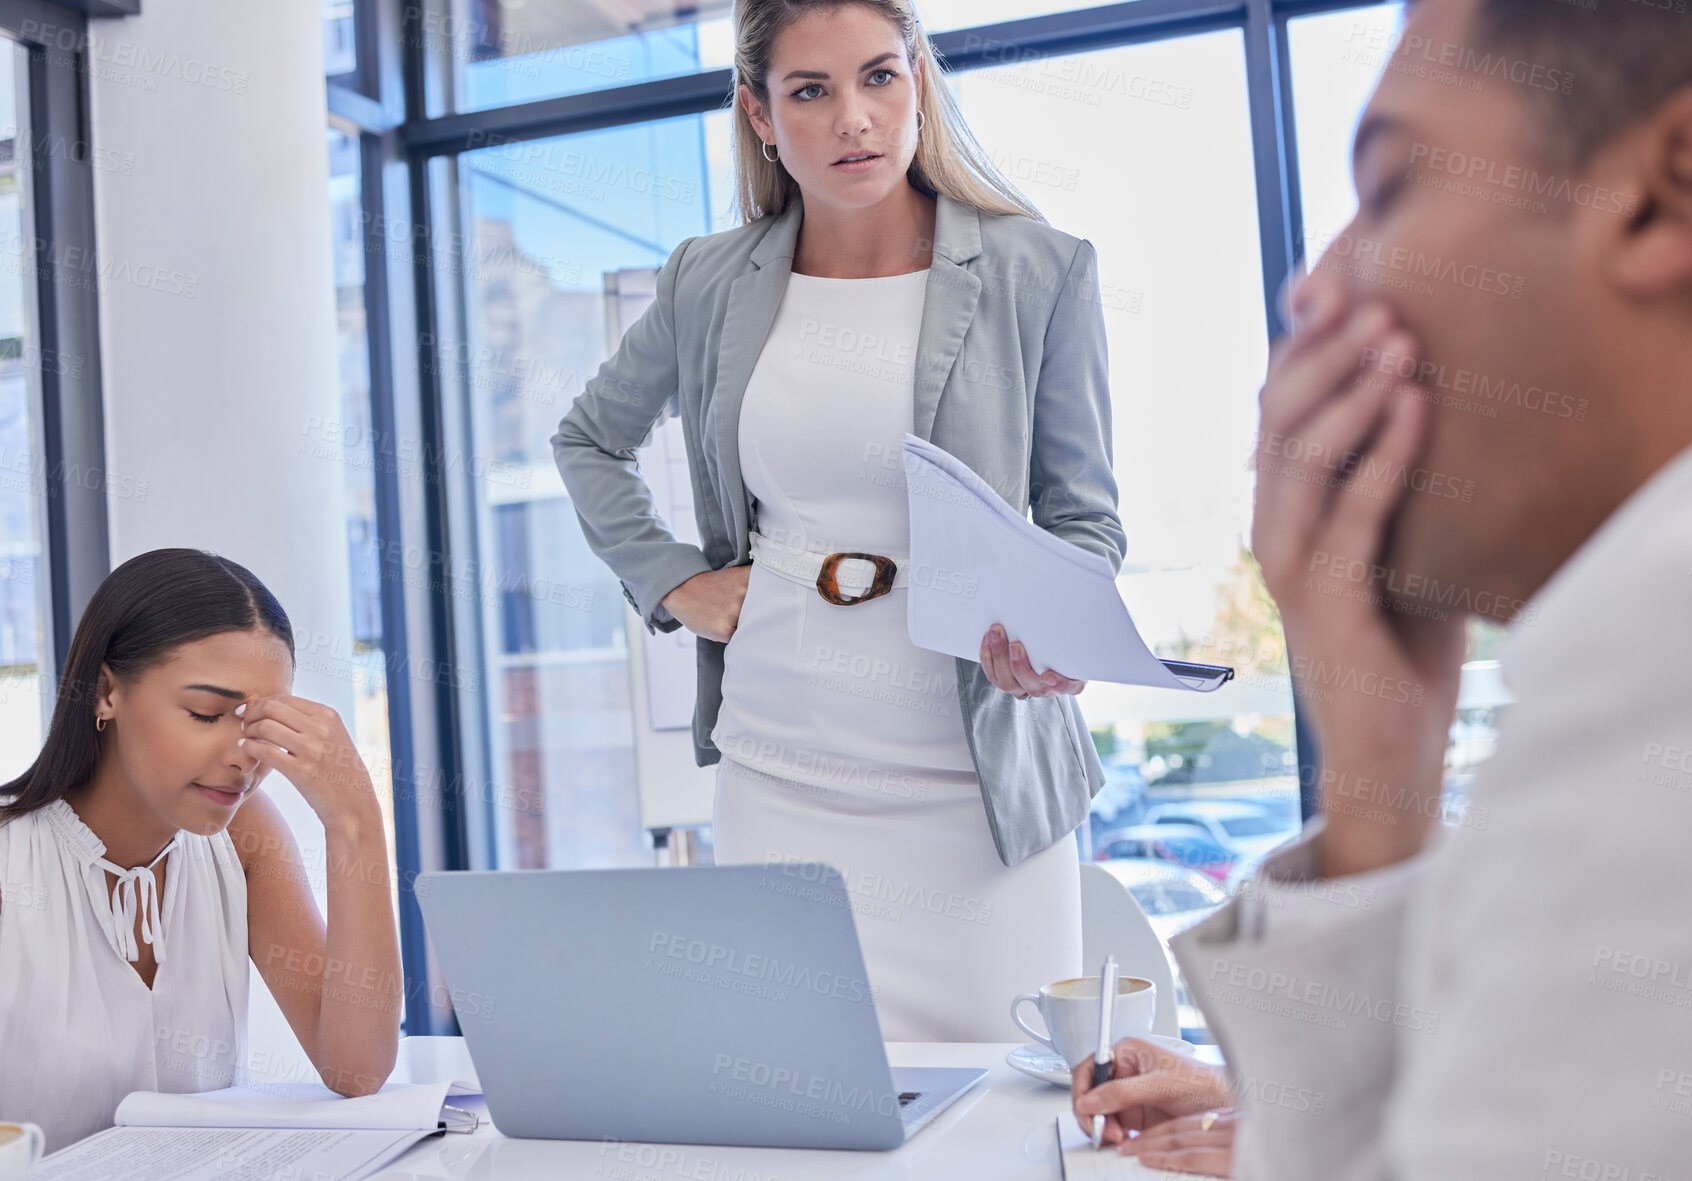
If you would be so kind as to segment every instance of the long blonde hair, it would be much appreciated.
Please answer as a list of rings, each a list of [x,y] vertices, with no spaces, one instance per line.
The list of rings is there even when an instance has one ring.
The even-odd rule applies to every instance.
[[[770,99],[767,81],[774,44],[778,34],[803,15],[849,3],[861,4],[886,16],[899,30],[909,61],[920,64],[923,82],[921,100],[922,128],[907,176],[912,186],[928,195],[942,194],[984,212],[1022,215],[1045,221],[1039,211],[995,166],[967,126],[942,77],[939,62],[909,0],[735,0],[736,37],[733,141],[739,214],[745,222],[785,211],[801,190],[784,166],[764,157],[761,141],[737,92],[744,83],[767,109]]]

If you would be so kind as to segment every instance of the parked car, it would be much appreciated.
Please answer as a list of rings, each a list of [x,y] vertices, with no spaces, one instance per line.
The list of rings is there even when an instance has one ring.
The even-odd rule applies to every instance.
[[[1237,858],[1232,852],[1212,839],[1206,830],[1198,826],[1163,824],[1135,826],[1108,831],[1098,838],[1094,847],[1094,860],[1145,859],[1163,861],[1194,870],[1218,882],[1226,880]]]
[[[1214,841],[1233,852],[1235,860],[1260,861],[1265,855],[1297,834],[1299,826],[1296,818],[1288,820],[1279,818],[1262,805],[1236,800],[1189,800],[1178,803],[1158,804],[1147,810],[1143,822],[1147,825],[1175,825],[1202,828]]]
[[[1125,858],[1104,863],[1103,867],[1126,886],[1144,912],[1163,945],[1177,983],[1177,1007],[1183,1032],[1205,1029],[1207,1024],[1202,1014],[1192,1003],[1178,966],[1168,948],[1170,938],[1205,917],[1226,900],[1227,895],[1214,881],[1199,872],[1160,860],[1137,858]]]
[[[1132,823],[1143,808],[1146,782],[1138,762],[1112,758],[1102,761],[1105,783],[1093,798],[1090,817],[1095,836],[1109,826]]]

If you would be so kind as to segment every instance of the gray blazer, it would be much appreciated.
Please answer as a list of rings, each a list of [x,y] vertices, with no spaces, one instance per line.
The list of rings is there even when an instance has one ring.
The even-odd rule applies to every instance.
[[[743,484],[737,449],[741,400],[787,285],[803,210],[798,201],[784,213],[680,244],[658,273],[656,298],[564,416],[551,445],[590,547],[610,566],[650,631],[671,631],[681,625],[660,604],[666,593],[698,573],[749,562],[750,497]],[[954,454],[1042,527],[1121,566],[1125,545],[1112,466],[1106,337],[1093,245],[1024,216],[985,214],[941,195],[916,359],[914,432]],[[992,686],[977,661],[956,660],[959,702],[997,852],[1008,867],[1070,835],[1085,818],[1104,776],[1079,706],[1072,696],[1018,699]],[[672,397],[683,419],[701,547],[679,542],[660,518],[635,456]],[[724,645],[700,637],[693,739],[699,766],[722,757],[709,738],[720,708]]]

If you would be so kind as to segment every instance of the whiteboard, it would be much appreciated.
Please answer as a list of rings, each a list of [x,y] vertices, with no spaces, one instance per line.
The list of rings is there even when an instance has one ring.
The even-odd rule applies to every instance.
[[[716,768],[695,765],[691,729],[696,696],[696,639],[685,627],[670,633],[649,633],[639,615],[625,602],[631,704],[634,726],[634,752],[641,823],[646,830],[702,826],[711,822]],[[658,512],[679,540],[699,545],[682,424],[673,401],[638,454],[641,471],[653,493]],[[606,322],[608,355],[614,354],[626,329],[634,323],[656,297],[656,268],[634,268],[605,273]]]

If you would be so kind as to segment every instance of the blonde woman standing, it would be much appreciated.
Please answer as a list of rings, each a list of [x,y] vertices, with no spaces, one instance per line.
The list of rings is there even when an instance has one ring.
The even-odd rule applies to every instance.
[[[964,595],[973,589],[942,572],[910,569],[901,437],[909,431],[953,452],[1041,526],[1120,565],[1124,546],[1111,461],[1105,336],[1093,246],[1052,228],[999,176],[963,123],[907,0],[745,0],[737,5],[735,145],[743,226],[681,243],[659,273],[657,298],[574,404],[551,442],[589,543],[616,574],[650,631],[686,627],[699,636],[696,758],[719,766],[713,830],[718,863],[756,862],[801,881],[808,861],[838,867],[849,889],[884,1035],[891,1040],[1009,1040],[1013,994],[1082,971],[1076,829],[1103,775],[1074,695],[1083,684],[1030,665],[1019,644],[994,627],[976,662],[914,647],[904,625],[909,580],[932,578]],[[634,456],[670,398],[677,395],[688,443],[701,547],[678,542],[658,515]]]

